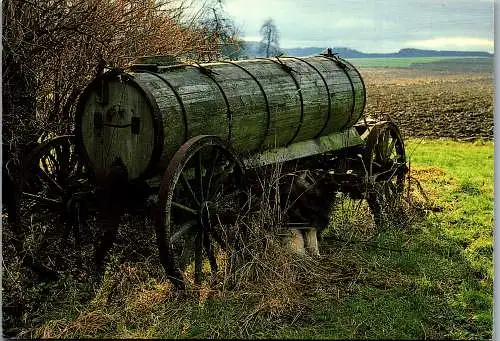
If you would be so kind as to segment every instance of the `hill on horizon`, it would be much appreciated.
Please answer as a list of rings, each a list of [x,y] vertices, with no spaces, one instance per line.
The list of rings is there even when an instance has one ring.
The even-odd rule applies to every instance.
[[[334,53],[338,53],[341,57],[348,58],[362,58],[415,57],[493,57],[493,54],[487,52],[475,51],[453,51],[429,50],[410,48],[405,48],[401,49],[397,52],[389,53],[365,53],[354,49],[343,47],[332,48]],[[295,56],[299,57],[319,54],[326,50],[326,47],[308,47],[304,48],[283,48],[279,49],[284,53],[285,56]],[[243,49],[239,54],[241,56],[245,56],[249,58],[262,57],[266,57],[263,53],[259,51],[260,42],[245,41]]]

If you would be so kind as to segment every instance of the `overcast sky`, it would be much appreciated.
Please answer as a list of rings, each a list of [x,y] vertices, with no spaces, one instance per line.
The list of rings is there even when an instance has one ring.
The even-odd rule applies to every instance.
[[[412,47],[425,49],[494,51],[494,19],[493,0],[308,0],[224,0],[224,9],[234,20],[241,31],[241,36],[246,40],[260,40],[259,31],[261,24],[268,18],[273,18],[280,32],[280,46],[285,48],[294,47],[347,47],[357,49],[363,52],[395,52],[402,48]]]

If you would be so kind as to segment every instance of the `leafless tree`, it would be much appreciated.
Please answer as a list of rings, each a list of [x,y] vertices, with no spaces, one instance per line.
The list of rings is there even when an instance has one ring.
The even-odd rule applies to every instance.
[[[207,32],[207,38],[218,43],[219,49],[215,50],[216,54],[213,55],[211,59],[217,59],[224,58],[237,59],[240,53],[243,42],[239,37],[239,31],[234,22],[224,10],[224,2],[221,0],[213,0],[210,2],[205,4],[201,12],[199,23]]]
[[[260,49],[261,52],[265,52],[266,57],[273,55],[279,54],[279,32],[275,23],[273,19],[269,17],[263,24],[260,29],[260,33],[262,37]]]

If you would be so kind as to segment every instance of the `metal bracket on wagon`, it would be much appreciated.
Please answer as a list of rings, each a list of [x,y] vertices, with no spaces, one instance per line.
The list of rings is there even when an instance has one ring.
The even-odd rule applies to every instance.
[[[131,124],[118,124],[104,123],[103,114],[100,112],[94,112],[94,128],[99,136],[102,131],[103,127],[121,128],[125,128],[130,127],[132,135],[138,135],[140,132],[140,121],[141,121],[140,117],[131,117]],[[107,121],[110,121],[110,115],[107,115]]]

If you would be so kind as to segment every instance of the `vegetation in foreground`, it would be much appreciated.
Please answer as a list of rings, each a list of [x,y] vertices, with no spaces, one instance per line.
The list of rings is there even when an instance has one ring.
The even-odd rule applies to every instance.
[[[28,285],[29,275],[22,271],[4,243],[3,286],[3,319],[4,335],[65,338],[130,337],[198,338],[202,337],[241,338],[442,338],[469,339],[492,338],[492,311],[493,143],[462,143],[444,140],[409,140],[406,153],[410,156],[414,205],[412,226],[404,230],[388,227],[378,232],[357,223],[339,228],[339,217],[334,215],[322,246],[323,253],[320,259],[302,259],[284,251],[269,226],[257,226],[259,234],[254,241],[260,245],[253,260],[247,264],[235,289],[230,290],[175,292],[166,280],[154,254],[153,231],[144,229],[131,238],[149,239],[151,254],[141,257],[134,255],[134,243],[130,240],[116,245],[102,283],[68,274],[57,282]],[[3,229],[3,240],[8,242],[8,229]]]

